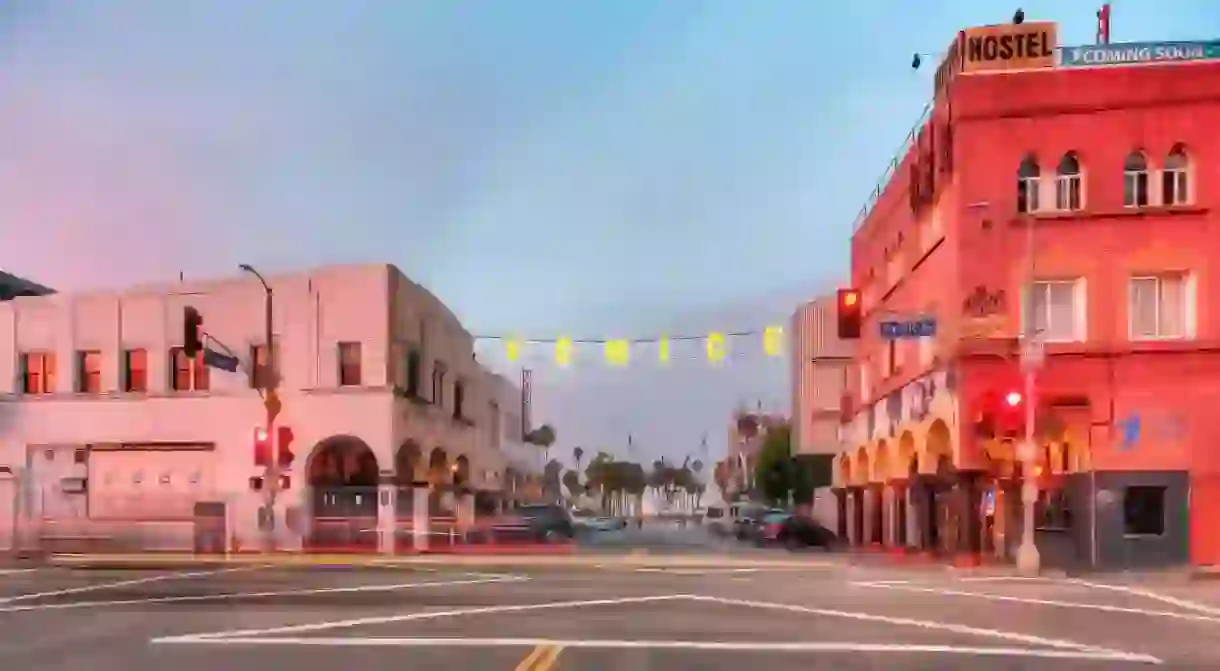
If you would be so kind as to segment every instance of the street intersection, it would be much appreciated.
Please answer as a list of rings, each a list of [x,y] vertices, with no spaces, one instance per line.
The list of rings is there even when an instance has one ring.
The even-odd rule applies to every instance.
[[[721,669],[765,665],[765,669],[970,668],[994,658],[1009,668],[1113,668],[1155,664],[1199,668],[1220,666],[1220,588],[1205,584],[1134,585],[1115,580],[1027,579],[857,565],[840,556],[815,556],[787,565],[695,558],[644,565],[607,556],[603,563],[485,565],[476,568],[402,564],[354,568],[289,567],[268,565],[128,570],[53,568],[0,572],[0,663],[4,668],[122,670],[150,665],[182,671],[401,666],[423,669]]]

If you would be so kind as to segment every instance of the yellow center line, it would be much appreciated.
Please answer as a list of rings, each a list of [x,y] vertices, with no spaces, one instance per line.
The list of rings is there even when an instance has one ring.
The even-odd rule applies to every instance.
[[[532,650],[524,659],[519,662],[513,671],[532,671],[535,662],[548,650],[548,646],[543,645],[539,645]]]
[[[545,646],[545,652],[537,661],[532,670],[533,671],[549,671],[555,667],[555,665],[563,650],[563,646]]]

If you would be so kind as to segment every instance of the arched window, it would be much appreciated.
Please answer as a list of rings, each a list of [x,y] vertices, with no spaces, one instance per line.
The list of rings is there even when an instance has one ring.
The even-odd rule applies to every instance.
[[[1162,204],[1170,206],[1190,203],[1188,174],[1190,165],[1189,158],[1183,145],[1179,144],[1174,146],[1166,159],[1162,176]]]
[[[1067,152],[1062,158],[1057,166],[1056,185],[1056,209],[1063,211],[1075,211],[1082,209],[1082,192],[1081,171],[1079,161],[1075,152]]]
[[[1039,208],[1040,169],[1035,156],[1027,155],[1020,164],[1017,175],[1017,211],[1023,213],[1036,212]]]
[[[1148,172],[1146,158],[1142,152],[1136,151],[1129,154],[1124,161],[1123,169],[1124,173],[1124,206],[1130,208],[1146,207],[1148,203]]]

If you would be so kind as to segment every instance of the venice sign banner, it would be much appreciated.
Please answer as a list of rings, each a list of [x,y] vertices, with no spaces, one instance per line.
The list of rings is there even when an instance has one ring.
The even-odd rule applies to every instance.
[[[1200,42],[1147,42],[1063,47],[1060,67],[1081,67],[1209,60],[1220,59],[1220,40]]]

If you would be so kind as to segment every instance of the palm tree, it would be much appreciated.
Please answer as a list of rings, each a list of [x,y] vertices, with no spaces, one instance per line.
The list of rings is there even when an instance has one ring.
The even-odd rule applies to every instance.
[[[580,470],[582,460],[584,455],[584,451],[582,447],[576,446],[573,450],[573,456],[575,463],[577,472]]]

